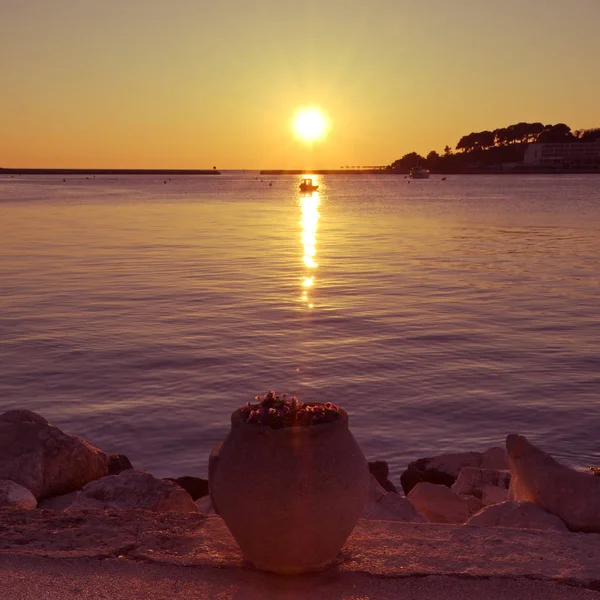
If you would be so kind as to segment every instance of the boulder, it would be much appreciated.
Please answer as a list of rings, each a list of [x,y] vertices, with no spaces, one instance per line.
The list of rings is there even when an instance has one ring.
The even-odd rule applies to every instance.
[[[213,480],[218,464],[220,460],[220,454],[223,442],[218,442],[213,448],[209,456],[208,468],[209,482],[209,493],[211,501],[215,514],[219,515],[219,511],[216,503],[214,497],[210,482]]]
[[[379,483],[387,492],[391,492],[398,493],[396,487],[389,480],[389,469],[388,465],[386,461],[375,461],[371,462],[368,462],[368,467],[371,474],[376,478]]]
[[[505,502],[491,506],[488,506],[470,518],[465,524],[482,527],[508,527],[522,529],[537,529],[559,531],[568,531],[567,527],[561,519],[543,510],[530,502]]]
[[[492,447],[482,453],[476,452],[451,453],[437,456],[419,459],[410,463],[407,468],[401,476],[401,483],[404,491],[407,495],[418,482],[427,482],[440,485],[452,486],[463,467],[475,467],[487,469],[505,470],[509,468],[504,449],[500,447]]]
[[[4,480],[0,480],[0,508],[7,507],[28,510],[32,510],[36,508],[37,502],[32,493],[26,488],[18,484],[11,480]]]
[[[194,501],[209,494],[208,481],[200,478],[189,476],[185,476],[177,478],[165,478],[177,484],[188,492]]]
[[[132,469],[133,467],[130,461],[127,456],[123,455],[110,455],[109,460],[108,475],[116,475],[127,469]]]
[[[108,458],[105,453],[85,440],[65,433],[47,422],[43,417],[26,410],[14,410],[0,414],[0,479],[10,479],[30,490],[38,501],[45,498],[64,494],[80,489],[86,484],[108,474]]]
[[[162,512],[168,511],[181,512],[197,512],[198,510],[191,497],[185,490],[175,483],[164,479],[159,479],[150,474],[139,470],[132,469],[124,471],[118,475],[108,476],[86,485],[82,491],[82,496],[102,502],[105,508],[130,509],[136,508]],[[79,498],[78,504],[83,499]]]
[[[461,470],[455,482],[451,487],[452,491],[461,496],[473,496],[482,500],[484,505],[495,504],[506,501],[508,497],[508,492],[510,481],[510,471],[506,470],[488,469],[483,469],[475,467],[464,467]]]
[[[531,502],[562,520],[571,531],[600,533],[600,478],[594,476],[590,473],[579,472],[560,464],[548,454],[530,443],[522,436],[511,434],[505,439],[513,479],[509,496],[514,500]]]
[[[367,500],[362,516],[363,519],[409,522],[425,522],[424,517],[417,512],[412,504],[405,498],[393,492],[386,492],[373,475],[371,475]]]
[[[408,499],[417,511],[425,517],[427,521],[435,523],[452,523],[461,524],[466,522],[470,516],[479,511],[483,506],[482,501],[474,497],[463,497],[459,496],[446,486],[434,484],[427,482],[421,482],[416,485],[408,495]]]
[[[506,451],[504,447],[491,447],[482,453],[480,468],[485,469],[505,470],[509,470],[509,463]]]
[[[497,504],[502,503],[508,500],[508,491],[507,489],[494,486],[484,486],[482,490],[482,501],[484,506],[494,505]]]
[[[195,501],[195,503],[199,511],[205,515],[214,515],[216,514],[209,495],[205,495],[207,496],[202,497]]]
[[[372,503],[377,503],[387,492],[381,485],[375,477],[371,474],[369,478],[369,483],[367,499],[367,504]]]

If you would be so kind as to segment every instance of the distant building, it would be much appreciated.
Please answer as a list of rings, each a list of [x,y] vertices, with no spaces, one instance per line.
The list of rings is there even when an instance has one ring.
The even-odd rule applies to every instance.
[[[592,142],[547,143],[533,143],[528,145],[525,152],[523,164],[530,167],[538,166],[543,167],[570,168],[600,168],[600,138]]]

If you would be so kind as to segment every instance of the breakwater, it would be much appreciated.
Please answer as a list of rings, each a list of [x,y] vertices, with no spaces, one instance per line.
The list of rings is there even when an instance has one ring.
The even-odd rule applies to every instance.
[[[215,169],[203,170],[173,169],[75,169],[71,168],[61,169],[29,168],[0,168],[0,175],[4,174],[43,175],[166,175],[221,175],[220,171]]]

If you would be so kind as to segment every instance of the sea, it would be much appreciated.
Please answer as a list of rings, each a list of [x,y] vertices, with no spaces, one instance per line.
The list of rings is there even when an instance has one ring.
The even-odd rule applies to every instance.
[[[209,176],[114,175],[0,175],[0,410],[29,409],[65,431],[83,437],[109,453],[127,454],[134,466],[161,476],[206,476],[209,451],[228,434],[231,412],[268,390],[295,395],[302,401],[331,401],[348,411],[351,430],[369,460],[388,460],[394,484],[410,460],[447,452],[478,451],[503,444],[508,433],[520,433],[564,463],[581,468],[600,464],[600,175],[448,175],[413,181],[397,175],[315,175],[318,192],[303,196],[297,188],[301,177],[227,171]]]

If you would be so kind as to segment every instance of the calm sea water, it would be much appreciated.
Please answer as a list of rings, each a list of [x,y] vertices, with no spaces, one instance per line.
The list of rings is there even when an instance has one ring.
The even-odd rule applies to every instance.
[[[297,177],[262,178],[254,172],[203,177],[111,177],[0,177],[0,408],[25,408],[38,412],[67,432],[78,434],[110,452],[127,454],[135,465],[161,476],[206,475],[208,451],[227,434],[230,412],[268,389],[296,394],[301,400],[333,401],[348,409],[352,429],[368,458],[389,460],[394,481],[413,458],[449,451],[478,450],[502,444],[507,433],[521,432],[568,464],[583,466],[600,463],[600,176],[452,176],[408,183],[402,177],[323,176],[318,195],[301,197]]]

